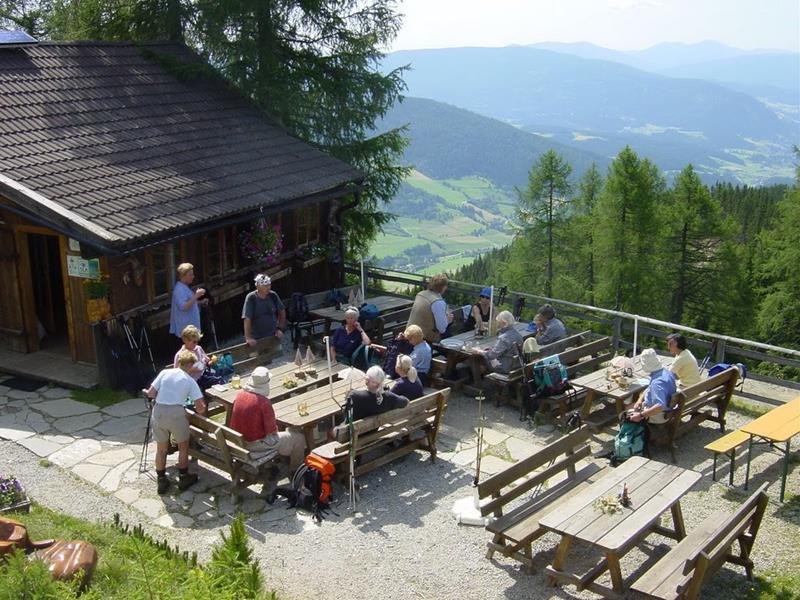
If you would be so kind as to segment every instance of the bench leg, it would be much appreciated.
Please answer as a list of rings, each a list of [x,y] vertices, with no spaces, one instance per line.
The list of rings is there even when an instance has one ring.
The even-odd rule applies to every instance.
[[[747,459],[746,476],[744,489],[748,490],[751,461],[753,444],[753,436],[751,435],[749,439]]]
[[[780,499],[781,502],[784,502],[785,489],[786,485],[786,480],[788,475],[788,471],[790,455],[790,444],[791,440],[786,440],[785,453],[783,464],[783,468],[781,484]]]
[[[729,486],[733,487],[734,483],[735,457],[736,449],[735,448],[730,451],[730,465],[729,482]]]
[[[717,459],[718,453],[714,451],[713,456],[713,460],[712,477],[712,481],[716,481],[716,477]]]

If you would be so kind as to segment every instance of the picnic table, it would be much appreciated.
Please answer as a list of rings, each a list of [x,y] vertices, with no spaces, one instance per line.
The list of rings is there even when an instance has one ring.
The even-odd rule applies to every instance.
[[[403,309],[408,308],[413,305],[413,300],[407,298],[383,295],[366,298],[365,303],[373,304],[377,307],[380,314]],[[309,310],[309,314],[313,319],[325,319],[325,335],[329,335],[333,322],[340,322],[344,321],[347,304],[343,304],[338,310],[335,306],[329,307],[325,307],[313,308]]]
[[[642,371],[641,361],[638,357],[633,360],[634,368],[632,377],[627,377],[627,384],[623,388],[618,379],[606,379],[609,372],[608,368],[602,368],[572,380],[570,384],[587,390],[582,410],[582,416],[585,420],[590,415],[593,403],[603,397],[611,397],[615,403],[615,418],[624,410],[627,402],[649,385],[649,374]],[[658,357],[663,367],[668,368],[674,360],[673,358]]]
[[[301,368],[292,362],[270,369],[271,379],[269,398],[273,405],[282,401],[294,394],[299,394],[317,387],[324,386],[326,391],[330,373],[335,375],[348,366],[340,363],[333,363],[329,372],[327,361],[320,358],[309,364],[303,364],[302,371],[317,370],[315,375],[307,373],[304,379],[297,377],[293,374]],[[205,393],[206,399],[222,404],[226,410],[226,425],[229,424],[232,406],[236,395],[240,390],[232,388],[230,384],[226,384],[220,387],[212,386]],[[289,378],[296,380],[298,385],[292,388],[287,388],[282,384]],[[243,377],[242,384],[247,380]]]
[[[790,456],[790,446],[792,438],[800,433],[800,395],[791,401],[773,409],[739,429],[749,435],[745,488],[748,489],[752,450],[754,444],[766,444],[784,455],[781,484],[780,501],[784,502],[784,496]],[[775,444],[784,444],[783,449]]]
[[[474,386],[478,387],[483,378],[480,367],[482,360],[482,356],[470,352],[474,348],[491,348],[497,341],[499,335],[487,336],[476,336],[475,332],[471,330],[444,339],[434,343],[433,347],[446,357],[447,363],[445,369],[445,373],[451,373],[457,363],[469,361],[471,366]],[[524,339],[533,335],[533,331],[528,330],[528,323],[517,322],[513,326],[521,335]]]
[[[656,533],[679,540],[687,536],[679,501],[701,477],[701,473],[640,457],[633,457],[566,501],[538,521],[541,527],[560,535],[561,539],[552,563],[546,569],[554,586],[559,581],[577,585],[579,590],[588,589],[607,598],[623,598],[625,589],[620,564],[621,557],[652,533]],[[568,559],[571,546],[574,541],[581,542],[599,551],[603,556],[586,574],[573,573]],[[623,484],[627,482],[630,504],[626,507],[619,505],[615,512],[605,512],[596,505],[597,501],[609,496],[617,497]],[[672,515],[672,528],[660,526],[660,516],[668,510]],[[595,581],[607,570],[611,579],[612,588]]]

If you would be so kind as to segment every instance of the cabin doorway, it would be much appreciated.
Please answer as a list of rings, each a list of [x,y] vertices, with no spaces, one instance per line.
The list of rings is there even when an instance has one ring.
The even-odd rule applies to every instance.
[[[59,247],[59,237],[54,235],[27,233],[32,290],[36,316],[37,337],[40,349],[69,355],[70,351],[63,279],[61,254]]]

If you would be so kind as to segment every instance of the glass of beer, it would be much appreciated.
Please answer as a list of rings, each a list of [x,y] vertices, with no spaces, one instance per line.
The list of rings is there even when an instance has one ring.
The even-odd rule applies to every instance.
[[[240,389],[241,385],[241,380],[240,375],[236,374],[234,374],[231,378],[230,382],[233,389]]]
[[[308,408],[307,403],[306,401],[302,401],[297,404],[298,415],[303,416],[307,416],[308,414]]]

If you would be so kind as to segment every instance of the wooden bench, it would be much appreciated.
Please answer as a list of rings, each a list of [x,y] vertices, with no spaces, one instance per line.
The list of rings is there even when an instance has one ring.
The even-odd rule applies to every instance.
[[[748,581],[753,579],[753,564],[750,555],[768,500],[765,483],[732,514],[718,513],[707,519],[690,533],[632,584],[631,589],[641,597],[666,600],[678,599],[693,600],[698,599],[702,586],[727,562],[744,566]],[[733,546],[738,541],[739,553],[734,555]]]
[[[651,443],[662,443],[668,447],[671,455],[672,461],[676,463],[675,448],[675,440],[689,430],[706,420],[711,420],[719,423],[720,431],[724,432],[726,411],[738,378],[738,371],[734,366],[722,372],[675,393],[670,400],[671,409],[665,424],[649,424]],[[716,410],[716,416],[709,410],[702,410],[713,406]]]
[[[282,458],[276,451],[255,459],[248,449],[246,442],[242,434],[223,424],[197,414],[192,411],[187,411],[191,434],[189,452],[190,457],[210,465],[227,473],[232,480],[231,495],[237,502],[242,489],[255,483],[265,484],[270,480],[269,473]]]
[[[750,435],[740,430],[735,430],[706,445],[705,449],[713,452],[713,463],[712,480],[716,481],[717,458],[719,454],[724,454],[730,458],[729,485],[733,485],[736,449],[743,444],[748,442]]]
[[[496,551],[523,563],[529,572],[533,568],[531,543],[546,532],[539,525],[540,518],[558,508],[559,504],[581,491],[602,475],[605,470],[591,461],[578,470],[577,465],[581,460],[590,458],[590,448],[588,442],[590,431],[586,425],[579,429],[556,440],[530,456],[479,483],[478,488],[481,515],[495,517],[485,528],[494,536],[488,544],[487,558],[491,559]],[[524,497],[528,498],[504,515],[504,509],[507,505]],[[561,476],[561,481],[552,482]]]
[[[294,348],[298,348],[304,339],[306,345],[310,345],[316,332],[316,328],[320,326],[324,327],[325,323],[325,319],[308,319],[310,320],[294,323],[286,321],[291,330]],[[329,305],[325,303],[331,290],[326,290],[321,292],[317,292],[305,295],[305,299],[308,305],[309,311]],[[349,287],[335,288],[347,297],[351,290],[355,290],[358,286],[347,286]],[[288,311],[291,298],[282,300]]]
[[[517,402],[522,402],[522,386],[523,372],[522,367],[517,367],[506,373],[499,373],[493,372],[486,375],[483,379],[496,389],[496,404],[500,405],[500,400],[504,398],[516,398]],[[542,358],[558,354],[569,348],[583,345],[589,340],[590,331],[583,331],[539,348],[530,360],[526,362],[525,367],[529,373],[533,364]],[[509,394],[509,390],[514,390],[514,394]]]
[[[410,402],[407,407],[358,420],[353,425],[353,436],[351,440],[347,426],[338,426],[337,431],[337,440],[313,449],[313,453],[332,461],[337,467],[337,478],[349,476],[349,454],[352,447],[355,452],[355,456],[361,459],[355,467],[354,476],[359,476],[400,457],[420,449],[428,451],[433,461],[436,456],[436,441],[442,416],[446,408],[450,390],[446,389],[431,392]],[[393,442],[395,446],[382,453],[375,452],[384,449]],[[425,434],[420,437],[414,434],[419,432]]]

